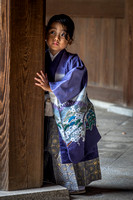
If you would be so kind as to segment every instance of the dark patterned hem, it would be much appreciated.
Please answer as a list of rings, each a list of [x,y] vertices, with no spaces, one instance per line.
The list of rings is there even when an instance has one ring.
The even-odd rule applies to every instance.
[[[62,164],[61,162],[61,158],[59,144],[59,139],[58,130],[55,122],[53,118],[52,117],[49,121],[49,129],[47,129],[48,133],[47,132],[48,136],[47,145],[45,151],[49,153],[48,154],[50,158],[50,165],[47,163],[46,162],[48,160],[45,155],[45,167],[47,165],[48,165],[48,169],[50,169],[52,164],[52,168],[51,173],[50,173],[50,170],[49,173],[50,174],[52,174],[52,178],[55,180],[56,184],[58,184],[65,187],[70,191],[77,191],[81,189],[85,189],[85,186],[88,186],[91,182],[102,179],[101,178],[101,172],[100,168],[99,157],[98,157],[94,159],[82,162],[80,162],[76,164],[71,163],[67,164]]]

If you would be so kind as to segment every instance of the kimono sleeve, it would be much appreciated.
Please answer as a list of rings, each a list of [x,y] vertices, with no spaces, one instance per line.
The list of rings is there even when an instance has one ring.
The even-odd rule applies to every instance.
[[[70,100],[79,94],[82,89],[87,85],[87,70],[80,58],[77,55],[72,58],[71,59],[67,64],[67,72],[63,78],[59,81],[55,82],[49,82],[50,86],[51,89],[60,102],[63,103],[69,100]]]

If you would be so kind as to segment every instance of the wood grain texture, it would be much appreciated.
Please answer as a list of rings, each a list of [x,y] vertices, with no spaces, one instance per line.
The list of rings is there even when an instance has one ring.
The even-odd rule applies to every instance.
[[[10,86],[10,137],[9,144],[10,148],[9,155],[9,190],[19,189],[26,188],[39,187],[42,185],[43,177],[43,126],[44,113],[43,109],[44,99],[44,93],[38,88],[34,86],[34,77],[37,71],[40,71],[44,66],[44,11],[45,1],[41,0],[28,0],[30,1],[25,0],[21,1],[14,0],[10,2],[11,10],[11,33],[10,37],[11,49],[10,53],[11,55]]]
[[[21,1],[13,0],[0,0],[0,75],[0,190],[13,190],[30,188],[42,186],[43,178],[43,154],[44,114],[44,93],[42,90],[34,86],[34,79],[36,72],[44,68],[44,31],[45,1],[41,0],[25,0]]]
[[[9,165],[8,167],[9,158],[8,154],[9,148],[8,142],[9,138],[9,93],[10,92],[9,85],[10,66],[9,57],[9,15],[8,11],[9,7],[9,1],[7,0],[0,0],[0,190],[7,190],[8,188],[8,180],[9,172],[8,174]]]

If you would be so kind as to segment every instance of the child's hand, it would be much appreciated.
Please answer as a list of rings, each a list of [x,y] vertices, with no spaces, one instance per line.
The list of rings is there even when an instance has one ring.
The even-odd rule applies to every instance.
[[[51,92],[52,91],[49,85],[49,83],[48,79],[47,74],[44,74],[41,69],[40,73],[36,73],[37,77],[34,78],[36,82],[35,85],[40,87],[45,91],[50,91]]]

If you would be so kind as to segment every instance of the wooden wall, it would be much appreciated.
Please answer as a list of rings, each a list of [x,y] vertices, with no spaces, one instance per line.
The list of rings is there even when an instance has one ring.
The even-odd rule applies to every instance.
[[[123,49],[124,51],[123,44],[124,46],[123,39],[123,26],[124,20],[115,18],[73,18],[77,27],[81,25],[75,34],[75,40],[73,45],[69,49],[73,52],[77,52],[80,56],[84,62],[88,70],[88,93],[91,99],[93,98],[105,101],[118,103],[122,103],[123,99],[123,72],[124,64],[122,60],[124,54]]]
[[[43,178],[43,149],[44,111],[43,107],[44,101],[44,93],[34,85],[34,79],[36,72],[43,68],[44,64],[44,39],[45,1],[41,0],[25,0],[21,1],[15,0],[0,0],[0,42],[1,47],[0,56],[0,190],[16,190],[18,189],[38,187],[42,186]]]
[[[59,0],[56,1],[52,0],[47,0],[46,7],[46,15],[48,20],[51,15],[63,13],[70,15],[73,19],[75,23],[76,28],[75,33],[75,38],[73,43],[68,50],[75,53],[78,53],[84,62],[88,70],[88,94],[90,98],[92,98],[104,101],[116,103],[122,105],[129,106],[133,106],[133,98],[131,94],[130,86],[131,82],[127,87],[127,84],[129,77],[125,77],[125,73],[127,73],[128,68],[127,57],[127,53],[130,45],[127,45],[128,37],[130,37],[128,32],[129,26],[127,26],[129,17],[127,16],[131,7],[129,4],[127,10],[126,8],[129,1],[121,0]],[[127,76],[130,76],[129,72]]]

